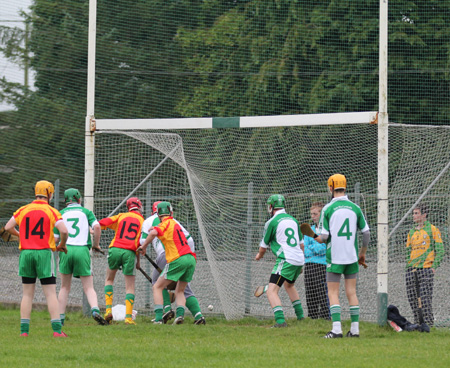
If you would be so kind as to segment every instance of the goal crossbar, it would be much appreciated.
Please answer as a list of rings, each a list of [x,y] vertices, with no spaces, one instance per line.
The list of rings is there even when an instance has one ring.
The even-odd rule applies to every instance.
[[[167,130],[184,129],[202,129],[225,128],[245,128],[270,127],[306,126],[353,124],[377,124],[378,112],[348,112],[346,113],[319,114],[284,115],[272,116],[223,117],[217,118],[194,118],[150,119],[96,119],[96,131],[109,130],[142,130],[163,129]]]

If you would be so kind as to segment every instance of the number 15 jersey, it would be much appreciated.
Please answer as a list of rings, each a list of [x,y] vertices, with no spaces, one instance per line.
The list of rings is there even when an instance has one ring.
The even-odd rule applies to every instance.
[[[109,248],[114,247],[131,250],[131,251],[135,252],[139,246],[139,241],[141,233],[141,228],[145,218],[137,211],[132,211],[125,213],[121,213],[117,215],[100,220],[99,223],[102,229],[110,228],[115,231],[115,235],[111,242]]]
[[[327,264],[337,264],[346,265],[354,263],[358,261],[358,253],[357,230],[359,229],[363,232],[369,231],[369,227],[363,214],[359,206],[349,200],[347,196],[342,196],[333,199],[322,209],[319,222],[319,229],[318,234],[324,235],[328,236],[327,241],[327,247],[326,256]]]

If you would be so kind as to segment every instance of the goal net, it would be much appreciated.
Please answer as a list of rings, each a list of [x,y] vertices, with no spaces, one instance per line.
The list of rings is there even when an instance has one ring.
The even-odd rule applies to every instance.
[[[283,194],[286,199],[286,210],[302,223],[310,221],[309,209],[313,202],[330,200],[326,185],[327,178],[334,173],[342,173],[347,177],[349,198],[361,206],[371,228],[372,239],[368,252],[368,269],[362,269],[359,275],[358,288],[362,320],[375,321],[377,300],[377,126],[369,124],[333,124],[277,127],[210,129],[152,130],[127,130],[128,123],[116,119],[116,126],[123,126],[123,130],[99,130],[96,135],[95,168],[95,212],[98,219],[126,209],[124,203],[128,196],[138,196],[145,203],[145,217],[149,216],[151,204],[159,199],[172,202],[175,217],[190,231],[195,241],[198,261],[192,287],[204,312],[209,304],[214,305],[214,313],[221,313],[229,320],[247,316],[272,316],[272,310],[266,300],[254,298],[253,293],[257,286],[267,284],[275,259],[269,250],[262,261],[254,261],[268,216],[266,201],[271,194]],[[449,184],[450,140],[448,129],[424,127],[390,126],[389,131],[390,229],[395,229],[389,241],[389,302],[398,306],[403,314],[411,313],[405,291],[406,234],[412,226],[410,212],[418,199],[430,204],[430,221],[440,228],[445,244],[448,238]],[[433,304],[437,321],[442,322],[448,314],[445,298],[449,290],[444,281],[448,277],[447,256],[437,271]],[[153,307],[152,297],[143,295],[150,292],[147,280],[137,275],[136,308]],[[307,316],[304,279],[302,274],[296,283]],[[287,295],[283,290],[281,296],[285,313],[289,317],[295,316]],[[349,312],[342,291],[343,318]],[[105,236],[103,245],[110,240]]]

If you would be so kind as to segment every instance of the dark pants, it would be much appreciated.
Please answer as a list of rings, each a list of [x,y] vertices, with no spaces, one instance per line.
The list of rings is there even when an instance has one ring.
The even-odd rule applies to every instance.
[[[330,319],[329,303],[327,294],[326,273],[326,265],[314,263],[305,263],[304,268],[304,275],[306,299],[308,313],[308,317],[315,319],[321,318],[326,319]]]
[[[418,278],[420,295],[421,299],[423,314],[425,323],[429,325],[430,327],[434,325],[434,317],[432,309],[432,302],[434,279],[434,273],[431,268],[424,268],[426,269],[418,268],[417,269],[411,268],[407,268],[406,273],[406,288],[408,300],[414,316],[414,323],[419,324],[419,319],[418,298],[413,270],[416,270]]]

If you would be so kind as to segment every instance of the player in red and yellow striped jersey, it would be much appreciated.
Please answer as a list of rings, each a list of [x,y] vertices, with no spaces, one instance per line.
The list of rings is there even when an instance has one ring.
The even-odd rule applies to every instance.
[[[28,336],[32,304],[35,292],[36,278],[40,279],[41,285],[47,301],[54,337],[68,337],[61,330],[61,322],[59,314],[59,306],[56,291],[56,265],[54,253],[55,250],[67,252],[66,243],[68,232],[61,215],[57,210],[49,205],[54,192],[53,184],[47,181],[38,181],[35,186],[35,194],[36,198],[33,202],[18,209],[5,226],[5,230],[19,237],[20,241],[19,274],[22,278],[23,293],[20,312],[21,316],[21,336]],[[61,240],[59,246],[55,247],[54,226],[59,230]],[[15,228],[18,224],[19,233]]]
[[[170,202],[160,202],[157,207],[157,212],[161,222],[150,231],[144,243],[137,249],[145,255],[147,246],[157,237],[164,244],[167,263],[163,271],[157,281],[153,286],[154,301],[155,307],[155,323],[162,324],[163,308],[163,290],[173,281],[177,282],[175,293],[175,298],[177,306],[176,317],[173,324],[182,324],[184,321],[184,317],[186,300],[184,294],[186,286],[191,280],[195,270],[196,262],[196,255],[191,249],[181,227],[173,217],[173,210]]]
[[[141,228],[144,221],[142,214],[142,202],[136,197],[132,197],[127,200],[127,207],[129,212],[120,214],[99,220],[102,230],[108,228],[115,231],[115,235],[109,247],[108,266],[105,283],[105,290],[106,309],[105,318],[108,322],[112,322],[113,286],[116,273],[118,269],[122,269],[125,278],[126,300],[126,312],[125,323],[131,325],[137,324],[132,318],[132,314],[135,296],[135,267],[139,265],[139,257],[136,258],[136,251],[138,247],[141,233]]]

